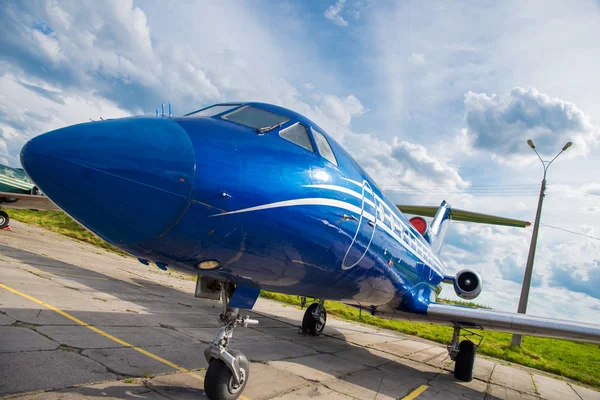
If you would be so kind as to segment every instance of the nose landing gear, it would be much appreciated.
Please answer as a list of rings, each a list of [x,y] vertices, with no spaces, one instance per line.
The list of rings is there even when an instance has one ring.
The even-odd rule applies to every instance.
[[[234,329],[238,326],[246,327],[252,325],[257,325],[259,321],[251,319],[247,316],[241,317],[238,308],[230,308],[229,304],[233,291],[233,285],[223,284],[221,290],[221,297],[223,304],[223,311],[219,316],[220,328],[215,338],[205,350],[205,356],[209,364],[205,379],[205,393],[211,400],[234,400],[240,396],[247,384],[249,377],[249,361],[243,353],[235,350],[228,350],[229,341],[232,337]]]
[[[314,303],[309,306],[306,310],[303,318],[302,325],[302,331],[306,334],[313,336],[317,336],[321,335],[323,331],[326,324],[327,316],[326,310],[324,306],[324,300],[322,300],[318,303]]]

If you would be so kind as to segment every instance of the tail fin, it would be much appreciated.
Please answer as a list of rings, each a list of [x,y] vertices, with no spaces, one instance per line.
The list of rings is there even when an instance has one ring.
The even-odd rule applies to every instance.
[[[506,226],[519,227],[524,228],[531,225],[530,222],[467,211],[453,208],[444,200],[439,207],[423,206],[397,205],[397,208],[404,213],[429,217],[433,217],[425,236],[431,245],[434,251],[439,252],[450,220]]]
[[[443,243],[448,226],[452,218],[452,214],[450,205],[444,200],[441,204],[434,216],[429,226],[429,241],[431,245],[434,252],[438,253]]]

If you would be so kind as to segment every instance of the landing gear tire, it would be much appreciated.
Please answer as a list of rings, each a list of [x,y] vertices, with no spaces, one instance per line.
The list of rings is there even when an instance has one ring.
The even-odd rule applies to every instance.
[[[239,326],[247,327],[251,325],[257,325],[259,321],[251,319],[247,316],[241,317],[239,309],[229,306],[235,287],[230,283],[221,283],[221,297],[223,309],[218,319],[221,326],[216,336],[205,350],[204,354],[209,366],[205,378],[205,393],[212,400],[233,400],[238,398],[242,393],[249,379],[249,363],[247,358],[243,353],[233,350],[229,351],[228,346],[233,335],[234,329]]]
[[[235,350],[229,350],[230,354],[237,359],[241,376],[241,380],[240,384],[236,384],[232,372],[226,364],[221,359],[213,359],[210,363],[209,367],[205,376],[205,383],[204,387],[206,395],[213,400],[233,400],[238,398],[246,387],[249,377],[249,362],[244,354]]]
[[[473,371],[476,355],[477,347],[474,343],[469,340],[463,340],[459,346],[459,351],[455,359],[455,363],[454,374],[455,378],[463,381],[468,382],[472,381],[473,377]]]
[[[317,336],[321,335],[325,327],[326,323],[327,315],[326,310],[324,306],[317,303],[312,303],[306,310],[303,318],[302,325],[302,331],[313,336]],[[320,313],[317,311],[320,307]]]
[[[10,221],[10,219],[7,213],[3,211],[0,211],[0,229],[2,229],[8,226]]]

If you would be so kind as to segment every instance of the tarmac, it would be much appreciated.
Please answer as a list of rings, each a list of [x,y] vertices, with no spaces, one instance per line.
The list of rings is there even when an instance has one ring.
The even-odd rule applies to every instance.
[[[142,265],[133,258],[120,256],[33,226],[13,221],[13,232],[0,231],[0,396],[28,399],[204,399],[203,379],[207,366],[203,351],[216,333],[220,303],[193,297],[195,282],[187,276]],[[413,337],[329,317],[324,336],[314,338],[301,335],[298,329],[303,313],[300,309],[260,298],[249,315],[261,321],[257,327],[236,328],[231,348],[243,351],[251,361],[250,378],[243,399],[523,399],[600,399],[600,392],[541,372],[478,356],[473,381],[468,383],[456,381],[452,374],[452,363],[442,345]]]

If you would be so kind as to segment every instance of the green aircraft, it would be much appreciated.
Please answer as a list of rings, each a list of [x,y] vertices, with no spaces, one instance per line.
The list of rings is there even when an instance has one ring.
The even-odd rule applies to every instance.
[[[34,183],[33,183],[21,168],[14,168],[0,164],[0,208],[31,209],[58,209],[55,205],[51,204],[48,198],[44,196]],[[10,221],[8,214],[4,211],[0,209],[0,229],[7,227]]]

